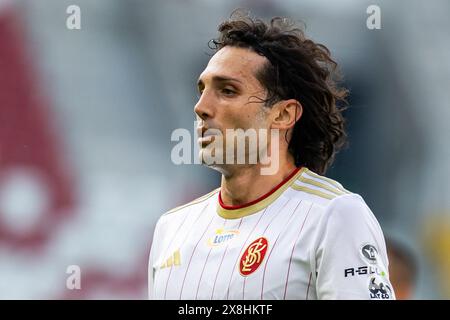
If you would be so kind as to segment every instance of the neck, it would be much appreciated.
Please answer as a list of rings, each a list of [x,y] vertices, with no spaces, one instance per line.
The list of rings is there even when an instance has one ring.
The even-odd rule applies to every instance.
[[[279,171],[272,175],[261,175],[261,165],[235,167],[233,171],[222,175],[221,188],[221,198],[223,203],[230,206],[243,205],[253,201],[266,194],[288,177],[296,168],[293,159],[284,159],[284,161],[280,161]]]

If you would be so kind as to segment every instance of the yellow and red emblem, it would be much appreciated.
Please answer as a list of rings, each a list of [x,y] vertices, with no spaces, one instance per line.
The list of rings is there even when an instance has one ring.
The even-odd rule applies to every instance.
[[[244,252],[241,257],[239,267],[239,271],[242,276],[247,276],[256,271],[263,261],[267,251],[268,246],[268,242],[266,238],[260,237],[251,243]]]

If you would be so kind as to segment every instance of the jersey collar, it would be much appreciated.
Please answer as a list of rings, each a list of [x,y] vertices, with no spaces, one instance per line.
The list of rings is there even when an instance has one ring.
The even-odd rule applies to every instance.
[[[297,179],[307,168],[303,167],[295,169],[290,175],[279,184],[270,191],[255,200],[250,202],[246,204],[234,206],[225,205],[222,201],[221,195],[221,191],[219,192],[218,197],[217,212],[220,217],[227,219],[236,219],[244,217],[250,215],[259,211],[265,208],[275,201],[284,191],[294,183]]]

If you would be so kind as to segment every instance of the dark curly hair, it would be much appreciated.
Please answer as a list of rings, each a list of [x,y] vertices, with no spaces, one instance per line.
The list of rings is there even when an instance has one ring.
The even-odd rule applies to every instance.
[[[264,104],[268,107],[279,101],[290,99],[295,99],[300,102],[303,108],[303,114],[294,126],[291,139],[288,145],[288,150],[293,156],[297,167],[304,166],[320,174],[324,174],[334,159],[336,152],[344,146],[346,141],[345,122],[342,113],[346,104],[346,98],[348,91],[338,85],[339,75],[336,62],[331,58],[329,50],[323,45],[306,38],[302,29],[296,26],[294,22],[286,18],[274,17],[268,24],[259,19],[254,19],[238,10],[232,14],[230,19],[220,24],[218,30],[220,34],[218,38],[211,41],[209,46],[216,52],[226,46],[248,48],[261,55],[265,56],[269,61],[264,67],[257,71],[256,76],[259,81],[266,89],[268,94]]]

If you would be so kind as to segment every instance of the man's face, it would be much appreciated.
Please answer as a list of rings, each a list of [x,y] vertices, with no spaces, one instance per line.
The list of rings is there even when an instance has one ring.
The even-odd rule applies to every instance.
[[[217,52],[211,59],[206,68],[199,77],[198,86],[200,97],[194,109],[200,121],[199,128],[199,138],[208,129],[218,129],[222,134],[224,141],[224,151],[226,143],[226,129],[269,129],[270,125],[267,120],[264,104],[260,99],[266,99],[266,91],[254,75],[268,62],[266,58],[248,49],[226,46]],[[200,138],[201,147],[205,148],[215,138],[209,137]]]

